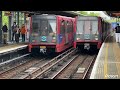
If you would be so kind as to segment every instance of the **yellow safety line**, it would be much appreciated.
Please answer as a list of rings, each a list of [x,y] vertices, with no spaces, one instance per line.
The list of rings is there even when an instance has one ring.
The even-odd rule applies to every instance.
[[[119,52],[118,54],[117,50],[120,50],[119,46],[115,44],[117,44],[118,43],[114,43],[114,48],[116,49],[113,49],[115,58],[116,61],[119,62]],[[116,63],[118,74],[119,77],[120,75],[120,70],[119,72],[120,69],[120,65],[119,67],[118,63]]]
[[[106,43],[107,45],[106,44],[106,48],[105,52],[106,50],[105,55],[104,68],[104,79],[107,79],[107,66],[108,54],[108,45],[110,44]]]

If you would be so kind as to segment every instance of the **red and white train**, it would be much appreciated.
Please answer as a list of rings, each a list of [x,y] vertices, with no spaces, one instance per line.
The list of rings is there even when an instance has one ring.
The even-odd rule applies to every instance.
[[[101,17],[89,16],[78,16],[74,18],[64,16],[56,15],[32,15],[31,18],[30,32],[29,45],[29,52],[31,52],[35,50],[35,49],[39,51],[44,53],[47,52],[61,52],[66,50],[66,49],[74,46],[74,48],[87,49],[93,48],[100,49],[101,46],[103,42],[107,36],[110,32],[111,23],[105,22]]]
[[[77,47],[81,49],[88,49],[93,48],[100,49],[101,46],[105,39],[109,34],[110,32],[111,24],[107,22],[104,21],[101,17],[91,16],[77,16],[76,19],[76,28],[74,32],[75,34],[74,42],[74,46],[75,48]]]
[[[40,51],[41,52],[45,53],[46,52],[61,52],[67,49],[68,48],[73,47],[74,37],[73,33],[74,35],[75,23],[75,18],[68,17],[57,15],[35,15],[31,16],[31,24],[29,43],[29,52],[32,52],[32,50],[36,50],[35,49]]]

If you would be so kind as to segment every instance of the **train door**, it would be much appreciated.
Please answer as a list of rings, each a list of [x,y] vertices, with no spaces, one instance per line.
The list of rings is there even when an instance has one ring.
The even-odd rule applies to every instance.
[[[68,44],[69,43],[68,39],[69,29],[69,21],[66,21],[65,24],[65,44]]]
[[[65,37],[65,20],[61,20],[61,24],[60,31],[59,42],[60,44],[63,40],[63,37]],[[64,38],[64,41],[63,46],[66,42],[66,38]]]

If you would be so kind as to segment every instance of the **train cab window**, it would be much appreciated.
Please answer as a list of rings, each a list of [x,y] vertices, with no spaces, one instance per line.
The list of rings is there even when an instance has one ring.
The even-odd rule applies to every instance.
[[[56,20],[48,20],[49,24],[49,33],[54,33],[52,32],[56,33]]]
[[[60,32],[61,34],[65,34],[65,21],[63,19],[61,22],[60,28]]]
[[[46,20],[41,20],[40,24],[41,26],[40,31],[40,35],[43,36],[47,36],[48,34],[48,21]]]
[[[97,34],[98,30],[98,21],[92,21],[92,32],[93,34]]]
[[[77,32],[76,30],[77,34],[83,34],[84,25],[84,21],[77,21]]]
[[[33,22],[32,25],[32,32],[38,33],[38,31],[39,27],[38,22]]]

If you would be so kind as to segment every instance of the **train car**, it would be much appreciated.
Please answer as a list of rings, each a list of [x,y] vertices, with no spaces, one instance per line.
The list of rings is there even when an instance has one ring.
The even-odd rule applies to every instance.
[[[106,36],[109,34],[110,24],[104,21],[101,17],[91,16],[77,16],[76,19],[76,26],[77,24],[75,31],[73,32],[76,32],[74,40],[74,48],[78,48],[77,47],[81,49],[86,49],[88,50],[92,48],[100,49],[101,46],[103,41],[104,41]]]
[[[33,49],[36,49],[43,53],[50,52],[61,52],[73,46],[74,39],[73,35],[74,31],[74,26],[75,18],[68,17],[64,16],[56,15],[34,15],[32,16],[31,17],[31,28],[30,33],[29,48],[29,52],[32,52]]]

